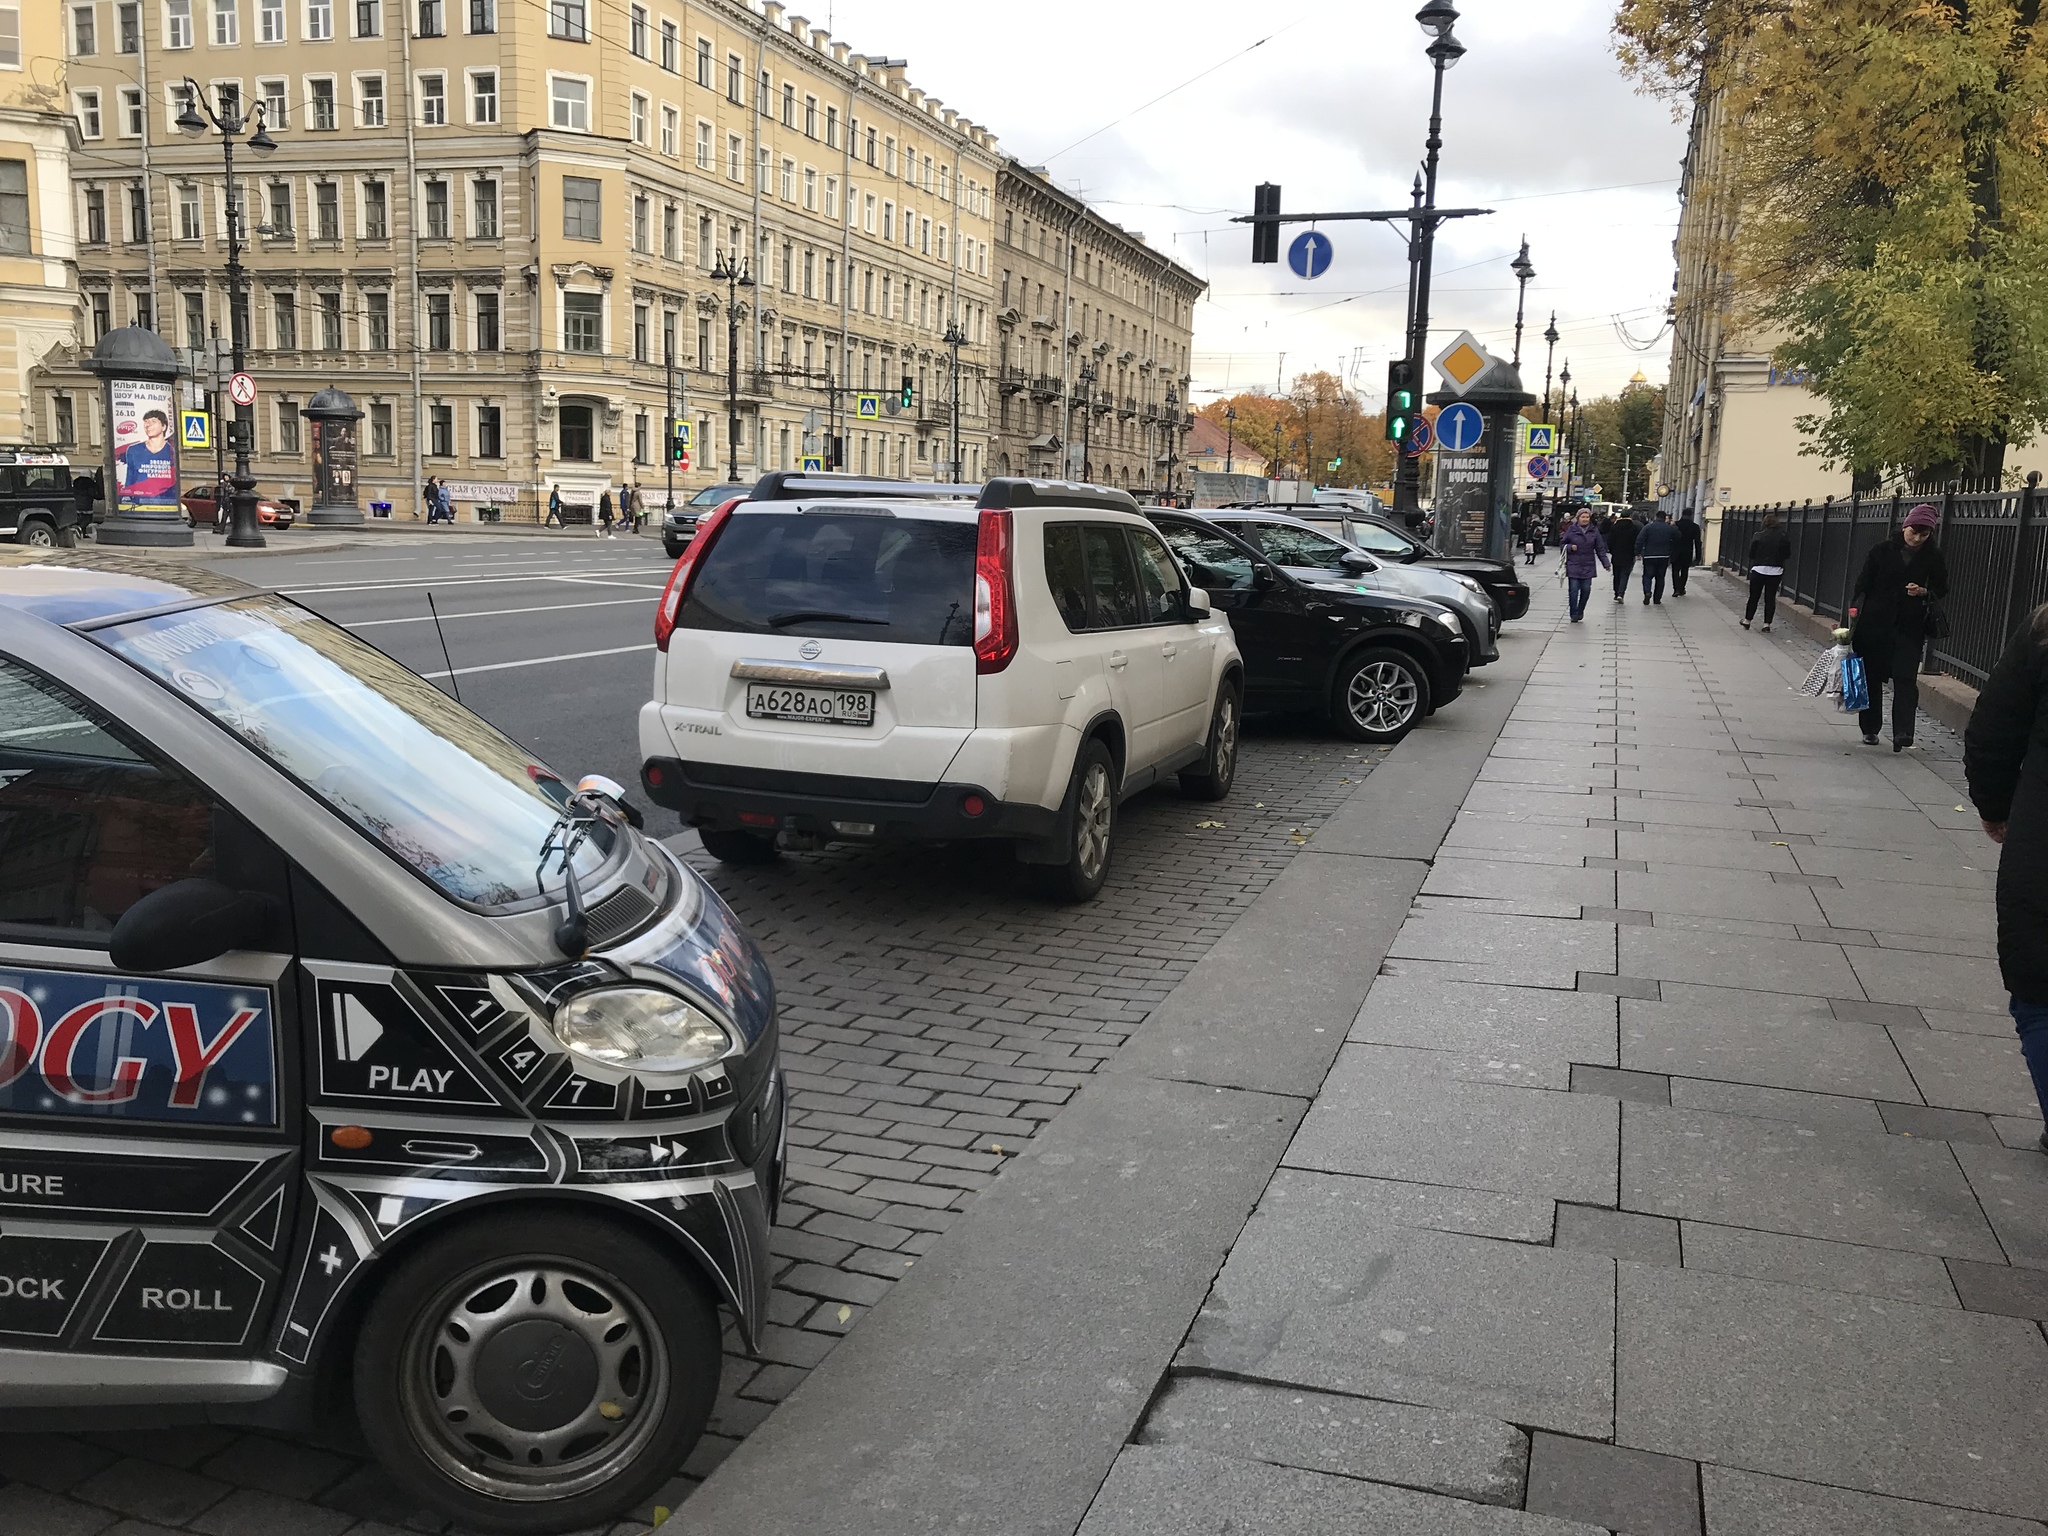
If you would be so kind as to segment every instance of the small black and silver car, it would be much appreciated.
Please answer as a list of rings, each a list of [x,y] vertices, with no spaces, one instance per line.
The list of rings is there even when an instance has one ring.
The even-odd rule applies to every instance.
[[[678,559],[694,538],[700,522],[727,501],[750,498],[754,488],[753,482],[719,482],[701,489],[686,502],[667,508],[662,515],[661,532],[664,549],[671,559]]]
[[[368,1445],[408,1490],[470,1528],[525,1533],[588,1527],[643,1501],[680,1466],[705,1425],[719,1383],[721,1305],[753,1339],[766,1318],[769,1231],[784,1161],[775,1003],[765,960],[709,885],[639,831],[616,784],[569,785],[495,728],[361,640],[283,597],[126,552],[0,551],[0,1427],[45,1429],[156,1417],[303,1428],[351,1402]]]

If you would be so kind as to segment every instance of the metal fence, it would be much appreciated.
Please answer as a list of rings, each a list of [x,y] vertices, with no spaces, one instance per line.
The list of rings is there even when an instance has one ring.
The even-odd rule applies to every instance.
[[[1924,499],[1939,511],[1936,540],[1946,556],[1950,589],[1943,606],[1951,627],[1950,636],[1929,643],[1930,666],[1981,686],[2014,630],[2048,595],[2048,496],[2039,489],[2037,472],[2022,489],[1983,491],[1946,490],[1924,495],[1907,493],[1730,508],[1722,515],[1718,564],[1746,574],[1749,549],[1766,513],[1775,512],[1793,547],[1780,592],[1825,617],[1841,618],[1853,604],[1856,583],[1870,550],[1896,533],[1904,514]]]

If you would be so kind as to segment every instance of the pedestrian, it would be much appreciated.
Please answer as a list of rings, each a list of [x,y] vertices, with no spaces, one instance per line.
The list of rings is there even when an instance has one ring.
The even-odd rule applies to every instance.
[[[600,492],[597,509],[600,528],[600,537],[610,538],[615,536],[612,527],[614,515],[613,501],[608,486]]]
[[[2000,968],[2022,1049],[2044,1117],[2048,1120],[2048,606],[2042,607],[2016,634],[1980,691],[1964,736],[1964,766],[1969,792],[1987,836],[2001,847],[1996,884],[1997,944]],[[2048,1132],[2039,1143],[2048,1152]]]
[[[1575,624],[1582,622],[1596,568],[1610,566],[1610,558],[1605,539],[1593,524],[1591,510],[1580,510],[1576,520],[1564,528],[1560,540],[1563,568],[1568,582],[1570,622]]]
[[[1636,548],[1639,526],[1631,516],[1619,515],[1614,518],[1606,535],[1612,560],[1614,602],[1624,602],[1636,556]]]
[[[565,526],[562,514],[562,503],[559,487],[551,484],[547,504],[545,526]]]
[[[1668,512],[1660,510],[1649,524],[1642,528],[1636,540],[1636,554],[1641,564],[1643,599],[1645,605],[1662,602],[1667,572],[1676,543]]]
[[[437,493],[437,506],[442,521],[452,525],[455,521],[452,493],[449,488],[445,478],[437,477],[436,481]]]
[[[1761,599],[1763,611],[1762,633],[1771,633],[1778,589],[1791,553],[1790,537],[1780,526],[1776,512],[1766,512],[1757,533],[1751,540],[1747,559],[1750,584],[1746,610],[1741,622],[1743,628],[1749,629]]]
[[[1691,567],[1701,562],[1703,557],[1703,542],[1699,525],[1693,520],[1690,508],[1684,508],[1673,528],[1674,543],[1670,571],[1673,595],[1686,596],[1687,581]]]
[[[1918,671],[1928,630],[1929,604],[1941,600],[1949,590],[1945,559],[1932,537],[1939,521],[1935,508],[1925,502],[1910,509],[1898,533],[1871,549],[1855,585],[1853,649],[1864,661],[1870,701],[1859,717],[1865,745],[1877,745],[1883,721],[1883,683],[1893,684],[1892,733],[1894,753],[1914,745]]]
[[[619,505],[620,516],[629,534],[638,534],[638,496],[633,484],[629,482],[622,487]]]
[[[1524,535],[1525,565],[1533,565],[1544,547],[1544,523],[1540,513],[1533,511],[1526,516]]]
[[[424,481],[421,488],[421,505],[426,521],[431,524],[435,519],[437,501],[433,476],[429,475]]]

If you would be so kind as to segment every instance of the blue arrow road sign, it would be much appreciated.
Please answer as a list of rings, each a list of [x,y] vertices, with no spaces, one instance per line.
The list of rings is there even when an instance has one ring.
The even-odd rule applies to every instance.
[[[1547,478],[1550,472],[1550,464],[1548,458],[1542,455],[1534,455],[1527,461],[1526,472],[1531,480],[1541,481]]]
[[[1436,419],[1435,431],[1438,441],[1444,449],[1454,452],[1465,452],[1477,447],[1484,433],[1484,419],[1477,407],[1467,402],[1457,402],[1443,409]]]
[[[1288,260],[1291,269],[1299,278],[1312,279],[1319,277],[1329,268],[1333,254],[1333,247],[1329,237],[1318,231],[1311,230],[1296,237],[1289,247]]]

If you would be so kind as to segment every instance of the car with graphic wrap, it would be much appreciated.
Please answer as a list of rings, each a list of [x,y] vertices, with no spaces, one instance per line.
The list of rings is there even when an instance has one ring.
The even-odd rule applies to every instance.
[[[466,1528],[519,1533],[584,1529],[642,1503],[679,1468],[703,1429],[719,1386],[722,1309],[751,1343],[767,1322],[768,1237],[785,1161],[774,990],[763,957],[711,886],[639,827],[620,786],[594,777],[573,786],[434,686],[290,599],[124,551],[0,550],[0,1277],[0,1428],[47,1430],[156,1416],[304,1430],[352,1404],[362,1435],[401,1485]]]

